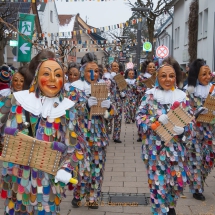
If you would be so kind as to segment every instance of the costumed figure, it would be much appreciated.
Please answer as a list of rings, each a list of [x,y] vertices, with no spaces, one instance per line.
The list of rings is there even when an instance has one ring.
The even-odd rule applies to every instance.
[[[137,102],[138,106],[140,106],[142,97],[143,97],[147,89],[147,86],[145,85],[145,81],[152,76],[152,75],[156,70],[155,64],[152,61],[148,60],[144,62],[143,61],[141,68],[141,73],[137,78],[136,84],[137,86],[137,91],[138,95],[137,98]],[[142,141],[140,128],[138,126],[138,137],[137,142],[141,142]]]
[[[54,53],[47,51],[42,51],[31,60],[29,67],[30,73],[36,73],[29,91],[25,90],[13,93],[13,97],[1,105],[1,121],[5,118],[6,125],[5,132],[7,131],[16,138],[17,131],[26,135],[25,138],[28,139],[30,135],[36,140],[50,142],[52,149],[57,151],[63,153],[62,159],[59,166],[56,176],[50,174],[43,170],[23,165],[19,165],[12,162],[3,162],[1,182],[1,197],[5,199],[5,214],[8,215],[46,214],[55,215],[60,213],[60,204],[61,200],[64,195],[64,188],[67,183],[72,182],[72,172],[70,156],[67,146],[65,145],[67,124],[68,118],[66,112],[75,103],[63,97],[64,75],[61,65],[54,59]],[[42,166],[49,162],[45,156],[40,164]],[[47,153],[51,149],[48,148],[42,152]],[[29,159],[33,159],[30,154]],[[5,112],[8,110],[9,114]],[[22,147],[22,141],[20,147]],[[26,148],[21,150],[27,150]],[[29,141],[28,143],[32,145]]]
[[[73,208],[80,206],[80,202],[85,196],[88,203],[89,203],[89,207],[93,209],[97,209],[101,196],[101,188],[104,175],[104,169],[106,154],[106,147],[108,144],[109,139],[105,127],[104,116],[95,116],[93,115],[90,119],[90,111],[93,106],[97,105],[98,102],[96,97],[91,97],[91,83],[104,83],[104,81],[99,79],[99,70],[96,57],[93,53],[88,53],[82,58],[81,63],[82,66],[80,70],[82,79],[72,83],[69,94],[69,99],[76,102],[75,108],[78,119],[76,120],[76,124],[74,124],[74,128],[77,134],[82,134],[87,142],[87,153],[84,158],[84,164],[80,167],[79,172],[80,180],[78,186],[74,190],[74,197],[72,201]],[[101,103],[101,107],[106,108],[110,116],[113,112],[113,109],[110,100],[103,100]],[[71,120],[75,117],[71,114],[70,118]]]
[[[121,143],[120,137],[122,120],[123,106],[123,101],[125,97],[125,92],[121,91],[120,91],[113,78],[114,78],[117,73],[119,73],[119,65],[117,62],[113,62],[111,65],[111,79],[112,83],[110,88],[111,92],[111,102],[112,100],[114,107],[115,105],[116,112],[114,116],[114,126],[113,135],[113,139],[115,143]],[[112,129],[112,120],[110,120],[110,124],[109,125],[111,131]]]
[[[10,90],[7,94],[11,93],[29,89],[29,88],[34,76],[30,73],[28,71],[28,67],[24,66],[21,66],[18,71],[14,73],[14,74],[12,77]],[[1,98],[1,103],[4,104],[8,101],[10,101],[13,96],[12,94],[10,94],[10,95],[2,97]],[[3,134],[4,134],[4,130],[5,126],[2,126],[1,129],[0,139],[2,140]],[[0,152],[2,152],[2,145],[0,142]],[[10,109],[8,109],[7,112],[9,114]],[[4,116],[7,117],[7,114]]]
[[[112,81],[111,81],[112,79],[111,74],[109,72],[105,72],[102,77],[102,80],[104,80],[107,86],[108,91],[108,95],[111,100],[111,95],[110,91],[111,93],[110,89],[112,85]],[[105,124],[106,132],[109,134],[113,133],[112,132],[112,121],[113,117],[105,117]]]
[[[1,97],[5,97],[11,94],[10,85],[11,77],[10,79],[9,67],[7,65],[3,65],[1,68],[0,75],[0,100],[1,98]]]
[[[135,120],[135,116],[137,107],[137,93],[136,80],[134,77],[135,75],[133,69],[128,69],[125,74],[125,79],[128,85],[127,84],[126,97],[124,103],[124,111],[125,123],[130,124],[132,121],[134,124]]]
[[[156,68],[154,62],[153,62],[149,60],[148,60],[144,62],[143,61],[141,68],[141,73],[137,78],[137,83],[136,81],[138,96],[138,106],[139,106],[141,102],[141,98],[144,96],[146,89],[147,91],[147,86],[144,84],[145,80],[146,80],[152,76],[152,75],[156,70]]]
[[[213,142],[214,140],[214,124],[199,122],[197,121],[194,127],[196,134],[191,143],[187,145],[188,157],[188,164],[191,171],[191,178],[190,191],[192,192],[195,199],[204,201],[205,199],[204,195],[202,194],[204,190],[204,181],[214,166],[214,160],[215,150]],[[196,115],[208,113],[208,109],[203,107],[206,99],[209,93],[211,87],[210,83],[211,77],[211,71],[209,67],[205,63],[203,59],[196,59],[190,66],[188,77],[188,84],[186,93],[189,98],[191,107]],[[215,94],[212,92],[212,96]]]
[[[146,166],[148,175],[148,180],[151,196],[151,212],[155,215],[174,215],[176,214],[175,210],[176,202],[187,182],[189,173],[186,161],[186,149],[184,145],[183,138],[186,137],[191,138],[191,132],[192,124],[184,127],[185,128],[177,126],[168,118],[167,114],[176,102],[186,110],[189,111],[189,105],[187,100],[186,102],[186,94],[182,91],[176,88],[176,86],[179,82],[177,76],[180,71],[175,71],[171,65],[165,64],[158,69],[157,79],[154,87],[146,92],[143,98],[136,117],[137,123],[140,127],[142,132],[142,158]],[[155,132],[155,127],[160,124],[164,125],[170,122],[173,124],[174,135],[172,139],[164,144],[161,137]]]
[[[68,78],[68,82],[64,84],[64,88],[66,92],[69,92],[70,87],[72,83],[80,79],[80,72],[78,67],[76,63],[72,62],[71,62],[68,67],[67,74]]]

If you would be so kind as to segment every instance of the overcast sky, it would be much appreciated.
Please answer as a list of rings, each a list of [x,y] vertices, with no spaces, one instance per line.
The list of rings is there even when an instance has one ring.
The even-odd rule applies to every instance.
[[[128,1],[122,0],[113,0],[101,2],[102,1],[98,2],[97,0],[93,1],[86,1],[82,2],[82,0],[78,2],[74,2],[74,0],[72,2],[59,1],[55,0],[57,6],[58,14],[75,14],[79,13],[81,18],[85,21],[87,16],[87,23],[95,27],[102,27],[110,25],[112,25],[120,23],[125,22],[131,17],[132,13],[130,8],[126,3]],[[131,2],[135,2],[135,0],[131,0]]]

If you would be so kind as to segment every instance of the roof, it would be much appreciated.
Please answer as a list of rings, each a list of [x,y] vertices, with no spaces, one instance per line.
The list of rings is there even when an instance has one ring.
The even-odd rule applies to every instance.
[[[59,30],[59,32],[68,32],[82,30],[90,30],[94,27],[88,25],[80,16],[79,14],[75,15],[69,14],[67,15],[58,15],[60,25]],[[97,33],[90,33],[89,36],[94,40],[106,40],[106,39],[102,37]],[[81,38],[79,34],[76,35],[77,39],[77,40],[81,40]],[[66,37],[71,37],[71,36],[63,34],[65,35],[64,36],[60,36],[61,38]]]
[[[172,21],[172,17],[170,15],[167,20],[161,25],[159,29],[157,29],[157,33],[155,35],[156,38],[161,32],[162,34],[163,28],[164,28],[168,26],[169,26],[169,25]],[[171,19],[171,22],[170,21]]]
[[[44,12],[44,11],[46,7],[47,3],[42,2],[38,2],[37,5],[37,10],[43,12]]]
[[[73,31],[74,27],[75,17],[75,15],[58,15],[60,27],[59,25],[59,32],[69,32]],[[63,35],[65,36],[60,36],[63,37],[71,37],[71,35]]]
[[[106,39],[95,33],[90,33],[89,35],[91,36],[93,40],[106,40]]]
[[[31,9],[31,3],[29,2],[8,2],[4,4],[2,1],[0,4],[0,16],[1,18],[6,11],[9,7],[9,11],[12,11],[12,14],[5,18],[4,20],[9,23],[12,23],[16,28],[17,24],[16,22],[18,15],[18,13],[25,13],[29,14]]]
[[[180,1],[181,0],[173,0],[169,3],[167,3],[166,8],[173,7],[171,6],[176,6],[174,5]]]
[[[69,25],[73,17],[74,19],[75,15],[58,15],[60,27],[61,26]]]

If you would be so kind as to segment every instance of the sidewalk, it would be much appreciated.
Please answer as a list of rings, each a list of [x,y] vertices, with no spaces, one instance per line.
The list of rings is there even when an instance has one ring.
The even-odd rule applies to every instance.
[[[149,189],[148,187],[146,170],[143,162],[140,157],[141,149],[141,143],[137,143],[137,130],[135,124],[124,124],[123,122],[121,136],[122,144],[117,144],[111,141],[107,149],[107,157],[104,180],[102,188],[102,192],[107,193],[109,192],[116,193],[149,194]],[[189,215],[191,214],[195,215],[200,214],[215,215],[215,171],[213,171],[207,179],[205,186],[205,193],[206,201],[204,202],[198,201],[192,198],[192,197],[187,188],[183,194],[187,197],[179,200],[176,208],[177,214]],[[88,209],[88,207],[83,206],[79,208],[72,208],[71,201],[73,197],[71,192],[67,192],[67,198],[61,203],[61,215],[120,215],[124,214],[150,215],[150,205],[146,206],[141,205],[137,206],[114,206],[105,204],[100,206],[97,210]],[[0,200],[0,215],[4,215],[4,204],[2,200]]]

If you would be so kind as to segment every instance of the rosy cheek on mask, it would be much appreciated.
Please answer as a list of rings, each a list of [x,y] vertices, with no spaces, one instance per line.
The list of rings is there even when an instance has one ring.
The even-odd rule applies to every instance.
[[[50,78],[42,77],[41,76],[40,81],[41,86],[46,86],[49,79]]]
[[[63,85],[63,81],[61,80],[59,80],[57,84],[57,85],[60,89]]]

